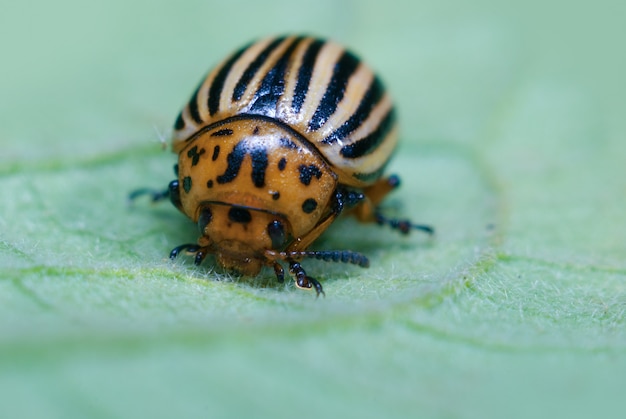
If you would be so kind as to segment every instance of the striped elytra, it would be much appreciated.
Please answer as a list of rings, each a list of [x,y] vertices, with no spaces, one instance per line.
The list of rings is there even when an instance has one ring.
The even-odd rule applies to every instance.
[[[211,253],[221,267],[247,275],[257,275],[264,266],[272,268],[280,283],[285,277],[284,263],[298,287],[323,293],[321,283],[307,275],[300,262],[307,258],[356,264],[365,268],[370,263],[363,254],[348,250],[306,250],[342,213],[352,214],[361,222],[387,225],[403,233],[415,228],[432,233],[432,228],[384,217],[377,208],[385,196],[400,184],[397,176],[383,177],[383,171],[396,145],[397,131],[395,112],[391,99],[380,80],[369,67],[353,54],[334,42],[303,36],[283,36],[260,40],[237,50],[212,69],[196,89],[176,120],[173,135],[173,150],[179,157],[175,170],[177,177],[163,193],[141,189],[130,196],[151,193],[154,201],[168,196],[174,205],[197,224],[200,235],[197,244],[184,244],[173,249],[169,256],[174,258],[182,251],[193,254],[198,265]]]
[[[261,40],[239,49],[212,70],[200,84],[176,120],[173,142],[173,150],[178,153],[195,132],[203,128],[237,115],[257,115],[273,119],[292,128],[306,138],[331,165],[342,183],[361,187],[374,182],[379,178],[396,144],[396,116],[391,99],[380,80],[359,58],[336,43],[303,36],[287,36]]]

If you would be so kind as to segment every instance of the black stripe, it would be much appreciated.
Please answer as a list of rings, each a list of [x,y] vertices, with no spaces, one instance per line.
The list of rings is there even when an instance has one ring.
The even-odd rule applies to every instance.
[[[295,114],[299,113],[306,97],[309,88],[310,82],[317,57],[322,47],[326,42],[322,40],[316,40],[309,45],[303,57],[302,63],[299,69],[297,81],[293,96],[292,105],[293,111]]]
[[[309,124],[309,130],[314,131],[320,128],[336,110],[338,104],[342,99],[344,95],[349,79],[359,65],[359,59],[349,52],[345,51],[335,65],[333,73],[327,89]]]
[[[199,124],[203,122],[199,113],[197,99],[200,87],[202,86],[202,82],[200,84],[195,91],[190,100],[188,104],[190,115],[195,122]]]
[[[385,164],[376,170],[372,172],[366,173],[354,173],[352,176],[356,179],[360,181],[365,182],[367,183],[372,182],[380,178],[386,167],[387,163],[386,161]]]
[[[174,127],[175,130],[180,130],[185,127],[185,123],[183,118],[182,111],[181,111],[178,116],[175,122]]]
[[[385,138],[394,125],[395,119],[395,111],[392,107],[375,130],[367,136],[351,144],[345,146],[341,148],[341,156],[348,158],[358,158],[373,152]]]
[[[266,74],[261,83],[254,97],[252,106],[250,108],[250,113],[259,113],[266,114],[271,113],[276,110],[278,100],[284,94],[285,80],[285,76],[287,65],[294,51],[303,38],[299,37],[292,42],[275,64]]]
[[[242,97],[246,90],[248,85],[259,69],[267,59],[273,50],[277,48],[285,39],[285,37],[280,37],[272,42],[254,59],[246,69],[234,89],[232,99],[234,101],[239,101]]]
[[[226,78],[234,64],[249,47],[251,45],[247,45],[235,53],[223,66],[219,71],[212,83],[209,90],[208,103],[209,112],[212,117],[219,109],[219,105],[222,92]]]
[[[336,130],[322,141],[324,144],[332,144],[343,139],[359,127],[369,116],[371,112],[383,97],[384,91],[383,85],[377,77],[374,78],[367,91],[364,95],[355,113],[343,124]]]

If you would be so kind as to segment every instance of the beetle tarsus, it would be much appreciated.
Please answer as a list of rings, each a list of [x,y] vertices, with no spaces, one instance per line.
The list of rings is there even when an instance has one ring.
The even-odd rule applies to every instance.
[[[284,268],[277,262],[276,261],[273,265],[274,271],[277,279],[279,283],[284,283]]]
[[[200,266],[207,255],[207,252],[203,249],[205,248],[200,248],[195,254],[194,261],[194,263],[196,266]]]
[[[345,209],[350,209],[354,207],[365,199],[365,194],[362,192],[341,187],[336,190],[335,197],[335,201],[333,210],[337,213],[341,213]]]
[[[187,244],[180,245],[171,250],[169,257],[173,260],[182,252],[188,252],[194,254],[195,254],[201,249],[199,245],[189,243]]]
[[[302,267],[298,262],[290,262],[290,270],[291,274],[295,277],[295,282],[297,287],[303,289],[309,289],[314,288],[318,298],[321,293],[324,297],[325,295],[322,285],[314,278],[308,276]]]
[[[387,179],[388,184],[394,189],[399,187],[401,183],[401,181],[398,175],[394,174],[391,174]]]
[[[155,203],[169,198],[170,194],[169,188],[164,190],[158,190],[150,188],[141,188],[133,191],[129,193],[128,198],[129,203],[133,202],[138,198],[142,196],[146,195],[150,197],[151,201]]]
[[[151,202],[155,203],[169,199],[175,207],[180,210],[182,206],[180,198],[179,181],[176,179],[169,183],[167,188],[163,190],[159,190],[151,188],[139,188],[129,193],[128,198],[128,203],[133,203],[138,198],[145,195],[150,196]]]
[[[410,220],[403,220],[384,217],[381,213],[377,212],[375,215],[375,220],[377,224],[382,225],[386,225],[394,229],[399,231],[403,234],[409,234],[411,230],[420,230],[430,235],[434,235],[434,228],[428,225],[417,224],[413,224]]]
[[[308,277],[306,277],[310,284],[312,284],[315,289],[316,293],[316,297],[319,298],[320,294],[325,297],[325,293],[322,286],[320,282],[318,282],[315,278],[306,276]]]

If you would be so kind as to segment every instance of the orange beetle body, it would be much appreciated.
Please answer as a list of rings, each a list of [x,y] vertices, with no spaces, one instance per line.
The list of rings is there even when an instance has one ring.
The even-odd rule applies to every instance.
[[[266,249],[282,250],[289,237],[303,237],[315,227],[323,216],[329,212],[329,205],[337,184],[337,178],[332,169],[308,144],[295,133],[272,122],[252,117],[246,117],[220,123],[201,130],[190,139],[179,154],[179,183],[182,187],[181,196],[181,210],[195,222],[199,221],[204,212],[205,218],[199,225],[202,234],[201,245],[212,248],[222,266],[237,270],[247,275],[259,273]],[[273,223],[282,225],[282,231],[271,236],[267,226]]]
[[[430,227],[384,218],[376,208],[387,193],[399,185],[397,176],[381,177],[396,144],[397,136],[395,112],[389,95],[370,68],[338,44],[305,36],[287,36],[261,40],[240,49],[212,70],[200,84],[175,122],[172,150],[179,155],[176,178],[165,192],[151,192],[154,200],[169,197],[174,205],[197,224],[201,235],[197,244],[184,244],[173,249],[170,255],[174,259],[182,250],[195,254],[195,263],[199,265],[208,254],[214,254],[220,266],[247,275],[256,275],[264,265],[273,267],[280,282],[284,280],[283,262],[287,263],[298,287],[323,292],[321,283],[306,274],[299,261],[306,257],[368,266],[369,262],[365,256],[353,251],[312,251],[306,250],[332,223],[342,211],[348,210],[361,221],[386,224],[406,234],[412,227],[432,232]],[[148,190],[138,190],[131,197],[143,194]]]

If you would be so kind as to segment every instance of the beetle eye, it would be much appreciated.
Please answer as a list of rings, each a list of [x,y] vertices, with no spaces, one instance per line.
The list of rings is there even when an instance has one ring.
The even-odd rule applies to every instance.
[[[201,234],[204,234],[205,229],[207,225],[211,222],[212,218],[212,214],[211,210],[207,207],[208,208],[203,208],[199,218],[198,221],[198,227]]]
[[[277,249],[281,247],[284,243],[285,239],[285,233],[284,228],[281,222],[276,219],[268,224],[267,229],[269,235],[272,242],[272,248]]]

